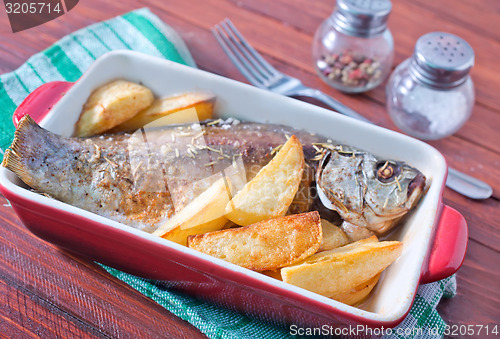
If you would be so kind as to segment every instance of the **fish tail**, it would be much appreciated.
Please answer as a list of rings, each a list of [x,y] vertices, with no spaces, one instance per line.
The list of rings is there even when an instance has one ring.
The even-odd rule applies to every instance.
[[[1,165],[15,173],[24,181],[30,177],[26,166],[22,159],[28,154],[25,153],[30,153],[30,144],[34,129],[38,128],[41,129],[33,119],[28,114],[20,120],[20,121],[15,132],[14,139],[10,147],[5,152],[3,160]]]
[[[2,165],[16,174],[20,177],[24,177],[27,173],[27,172],[18,154],[15,153],[8,149],[5,153],[3,158]]]

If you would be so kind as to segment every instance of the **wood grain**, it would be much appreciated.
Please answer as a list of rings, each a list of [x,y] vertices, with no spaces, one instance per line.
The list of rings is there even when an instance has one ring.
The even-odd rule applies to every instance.
[[[243,34],[277,69],[299,78],[306,84],[319,89],[337,98],[350,107],[356,107],[359,112],[378,124],[392,129],[396,129],[385,111],[385,101],[384,84],[375,90],[363,95],[348,95],[331,89],[316,76],[312,66],[310,49],[297,51],[296,45],[311,46],[311,36],[305,35],[290,24],[286,25],[270,16],[270,12],[265,12],[266,16],[259,21],[258,27],[253,27],[258,15],[254,10],[243,13],[237,3],[226,5],[217,0],[195,1],[179,6],[174,6],[175,0],[170,0],[159,3],[151,1],[145,3],[162,12],[161,17],[178,17],[185,23],[192,23],[199,28],[199,35],[191,34],[185,37],[196,58],[197,52],[212,56],[204,58],[199,62],[200,67],[239,80],[244,80],[234,66],[228,65],[226,60],[219,57],[221,50],[217,45],[214,51],[210,46],[216,42],[208,33],[202,33],[223,18],[220,14],[224,7],[228,15]],[[455,135],[446,140],[430,143],[446,156],[454,167],[488,182],[493,185],[496,197],[500,197],[500,183],[496,179],[500,173],[499,159],[500,142],[493,143],[490,141],[498,139],[498,132],[496,126],[500,126],[500,114],[482,104],[480,92],[484,86],[476,85],[478,103],[468,124]],[[404,26],[404,22],[413,21],[415,16],[419,17],[432,14],[425,12],[419,7],[421,13],[414,14],[407,10],[394,16],[398,17],[397,25]],[[460,151],[467,163],[454,164],[453,158],[458,149],[451,144],[464,144],[464,138],[468,147]],[[420,28],[411,40],[405,39],[407,52],[406,57],[410,55],[419,36],[424,33]],[[203,11],[203,3],[209,3],[216,12],[207,14]],[[485,146],[498,154],[475,156],[479,153],[484,153]],[[395,32],[395,45],[403,49],[398,42],[399,32]],[[480,158],[489,160],[487,164],[474,160]],[[411,27],[420,27],[416,21]],[[220,69],[225,69],[227,73],[220,73]],[[274,32],[272,36],[268,36],[269,31]],[[400,58],[396,62],[401,62],[404,58]],[[200,35],[204,39],[196,39]],[[497,49],[500,54],[500,44]],[[318,3],[313,1],[312,6]],[[192,6],[193,10],[187,11]]]
[[[462,267],[457,274],[457,295],[453,298],[445,300],[438,306],[438,310],[444,319],[450,324],[476,324],[481,325],[498,324],[498,300],[500,300],[500,292],[498,288],[498,282],[500,278],[500,273],[497,268],[500,261],[498,251],[490,249],[471,239],[469,243],[467,257]]]
[[[25,338],[34,336],[67,338],[72,337],[107,337],[96,328],[92,327],[70,314],[61,310],[46,300],[42,299],[32,291],[18,285],[13,282],[8,280],[5,276],[0,276],[0,294],[5,302],[0,306],[0,327],[4,336],[11,338]]]
[[[5,297],[0,305],[0,326],[3,334],[12,333],[12,338],[33,336],[67,338],[94,336],[107,338],[144,336],[154,338],[168,333],[177,338],[191,338],[204,337],[198,330],[125,284],[114,278],[94,263],[65,252],[37,238],[21,225],[12,208],[4,206],[0,210],[0,222],[2,226],[2,232],[0,236],[0,291]],[[0,206],[8,204],[4,198],[0,196]]]
[[[417,0],[392,1],[394,7],[389,23],[395,42],[395,66],[410,55],[419,36],[431,31],[441,30],[460,35],[472,45],[476,53],[476,64],[471,73],[476,86],[476,104],[472,117],[455,136],[429,143],[444,154],[450,165],[486,181],[494,187],[494,197],[485,201],[473,201],[447,189],[444,193],[444,202],[462,213],[468,222],[470,241],[464,265],[458,273],[458,296],[440,303],[438,310],[449,324],[496,324],[500,318],[498,283],[500,262],[500,157],[500,101],[498,95],[500,84],[500,64],[497,60],[500,53],[500,3],[495,0],[443,0],[439,1]],[[123,283],[112,277],[94,263],[59,250],[35,237],[24,228],[4,199],[0,196],[0,293],[4,301],[0,306],[0,336],[11,337],[83,338],[150,337],[196,338],[204,336],[195,328]],[[203,0],[181,1],[125,0],[109,2],[83,0],[68,14],[34,29],[18,33],[0,32],[0,72],[8,72],[18,67],[33,54],[42,50],[69,33],[98,21],[104,20],[145,5],[176,30],[186,42],[200,68],[237,80],[247,82],[224,54],[209,31],[211,26],[228,16],[252,44],[278,69],[301,79],[306,85],[317,88],[337,98],[378,124],[396,130],[385,110],[385,93],[383,85],[372,91],[359,95],[348,95],[330,88],[317,77],[313,69],[310,47],[316,27],[333,11],[333,0]]]

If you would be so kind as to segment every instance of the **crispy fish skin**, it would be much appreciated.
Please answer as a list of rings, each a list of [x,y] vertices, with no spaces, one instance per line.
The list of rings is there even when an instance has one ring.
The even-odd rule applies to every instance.
[[[57,135],[38,126],[28,115],[20,121],[11,148],[6,151],[2,165],[17,174],[20,179],[34,190],[47,194],[61,201],[148,232],[153,232],[160,223],[184,207],[218,179],[221,173],[241,163],[244,180],[251,180],[261,168],[271,160],[279,147],[294,134],[302,143],[306,165],[301,184],[288,213],[293,214],[308,212],[318,204],[314,185],[315,181],[329,193],[328,198],[340,207],[336,209],[343,219],[356,225],[377,231],[386,229],[409,210],[420,199],[426,179],[419,171],[404,164],[399,164],[402,173],[408,174],[404,180],[388,183],[379,183],[379,177],[373,175],[373,169],[383,162],[367,152],[355,151],[367,159],[374,159],[354,168],[350,161],[345,162],[325,161],[333,158],[328,155],[336,146],[321,136],[279,125],[242,122],[233,119],[212,121],[199,124],[186,124],[146,130],[142,129],[130,134],[113,134],[87,138],[69,138]],[[351,180],[340,180],[339,174],[350,173],[359,170],[368,180],[364,187],[357,177],[351,176]],[[348,191],[370,193],[349,198],[354,203],[347,203],[342,199]],[[397,195],[397,199],[386,199],[391,194]],[[394,193],[396,187],[403,191]],[[385,173],[386,168],[377,168]]]
[[[164,213],[173,214],[169,192],[151,192],[135,189],[132,181],[130,164],[127,160],[128,155],[126,141],[124,136],[88,138],[67,138],[48,132],[37,125],[28,115],[20,121],[12,146],[5,154],[2,165],[12,170],[24,182],[36,191],[46,193],[52,197],[69,204],[138,228],[147,230],[147,226],[158,220]]]
[[[59,136],[39,126],[27,115],[19,123],[13,143],[5,155],[2,165],[16,173],[22,181],[35,190],[72,205],[146,231],[151,233],[161,221],[170,217],[212,184],[214,175],[232,165],[240,157],[245,167],[246,180],[250,180],[260,169],[272,159],[274,149],[286,141],[287,136],[297,132],[305,141],[309,140],[309,148],[305,147],[305,153],[313,155],[315,152],[311,145],[317,138],[307,133],[288,129],[280,126],[248,123],[234,124],[207,124],[202,131],[196,123],[146,131],[139,131],[133,134],[117,134],[86,138],[70,138]],[[314,175],[310,173],[304,184],[309,187]],[[301,206],[304,211],[309,206]]]

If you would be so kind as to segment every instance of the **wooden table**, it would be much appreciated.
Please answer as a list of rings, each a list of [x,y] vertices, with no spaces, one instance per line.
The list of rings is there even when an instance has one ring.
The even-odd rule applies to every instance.
[[[393,2],[394,7],[389,22],[395,41],[395,66],[409,56],[418,37],[428,32],[440,30],[456,34],[468,41],[476,51],[476,64],[471,73],[476,85],[477,99],[472,118],[455,136],[430,143],[444,154],[450,165],[484,180],[494,187],[494,197],[484,201],[470,200],[448,189],[444,193],[444,202],[462,213],[468,221],[470,236],[467,257],[458,274],[458,296],[442,301],[438,308],[441,315],[450,324],[482,325],[500,323],[500,203],[500,94],[500,3],[496,0],[398,0]],[[4,198],[0,196],[0,295],[0,336],[13,338],[28,337],[172,337],[187,338],[204,337],[198,330],[108,274],[91,261],[73,256],[37,238],[25,229]],[[14,34],[9,32],[6,17],[2,13],[2,29],[0,33],[0,74],[16,69],[31,55],[44,49],[63,36],[77,29],[146,5],[163,20],[177,30],[186,42],[200,68],[241,81],[246,81],[228,60],[210,33],[210,27],[228,16],[249,40],[276,68],[301,79],[307,85],[323,90],[382,126],[395,129],[386,112],[384,86],[362,95],[345,95],[330,88],[317,77],[312,67],[310,47],[315,29],[330,13],[334,4],[333,0],[308,1],[304,0],[161,0],[124,0],[116,1],[82,0],[75,8],[64,16],[36,28]]]

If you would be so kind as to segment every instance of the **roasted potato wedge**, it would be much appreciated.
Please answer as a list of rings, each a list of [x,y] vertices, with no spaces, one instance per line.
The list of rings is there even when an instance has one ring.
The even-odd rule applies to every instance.
[[[188,247],[252,270],[259,271],[272,270],[301,261],[317,251],[321,242],[321,226],[319,212],[312,212],[265,220],[246,227],[235,228],[188,237]]]
[[[344,303],[348,305],[355,305],[364,300],[369,294],[375,286],[378,281],[380,277],[380,273],[372,278],[365,282],[357,286],[350,291],[342,295],[336,297],[335,300]]]
[[[270,277],[282,281],[281,276],[279,268],[278,270],[270,270],[259,272]]]
[[[257,173],[255,177],[246,184],[241,191],[239,191],[227,205],[226,210],[228,219],[239,225],[246,226],[260,221],[285,215],[299,187],[301,180],[304,167],[304,157],[301,143],[296,136],[292,136],[281,148],[272,160]]]
[[[402,243],[397,241],[390,241],[376,242],[373,238],[369,238],[332,250],[317,253],[309,257],[301,263],[282,268],[281,273],[283,281],[330,298],[336,299],[341,297],[361,284],[369,280],[381,272],[395,260],[400,256],[402,249]]]
[[[230,184],[221,177],[207,189],[152,233],[156,235],[167,238],[176,239],[176,242],[185,242],[185,240],[179,240],[180,235],[185,236],[202,233],[208,230],[215,231],[217,226],[223,227],[227,220],[224,216],[225,212],[225,207],[229,201],[230,193],[230,188],[226,186]],[[214,221],[211,225],[207,223]]]
[[[110,130],[109,132],[113,133],[136,130],[147,125],[150,127],[201,121],[212,118],[216,98],[213,93],[201,92],[190,92],[170,97],[156,99],[151,106],[143,110],[131,118]],[[189,111],[189,115],[184,113]]]
[[[187,246],[187,238],[192,235],[202,234],[210,232],[217,231],[223,229],[228,222],[227,218],[223,216],[218,218],[189,228],[182,229],[181,227],[177,227],[170,231],[169,231],[162,235],[162,238],[175,242],[182,245]]]
[[[373,236],[366,238],[360,240],[356,242],[350,243],[346,245],[342,246],[343,251],[344,250],[355,247],[358,247],[363,244],[374,243],[378,242],[379,241],[377,237],[374,234]]]
[[[330,250],[343,246],[349,243],[349,240],[346,234],[340,228],[335,225],[324,219],[321,219],[322,231],[322,241],[318,252]]]
[[[106,131],[128,120],[153,103],[154,99],[153,93],[147,87],[131,82],[123,80],[117,80],[98,88],[90,95],[75,126],[75,136],[84,137],[95,135]]]

